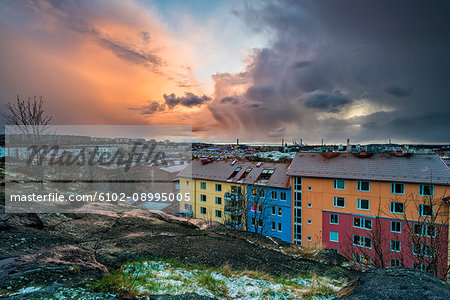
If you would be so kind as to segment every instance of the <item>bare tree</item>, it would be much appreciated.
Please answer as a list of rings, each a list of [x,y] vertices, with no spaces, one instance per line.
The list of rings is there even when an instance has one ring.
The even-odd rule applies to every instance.
[[[27,102],[20,100],[19,96],[18,96],[15,104],[7,103],[5,106],[7,111],[1,114],[5,119],[7,124],[10,125],[41,126],[43,127],[51,123],[52,117],[46,114],[43,105],[42,97],[37,98],[35,95],[33,98],[30,97]]]
[[[272,224],[271,223],[271,218],[272,210],[274,206],[270,205],[270,198],[271,196],[267,187],[263,186],[251,186],[250,189],[251,189],[250,193],[247,193],[247,202],[251,209],[249,210],[251,211],[249,216],[251,221],[251,226],[247,226],[247,230],[253,227],[255,233],[266,235],[270,232]]]
[[[404,201],[404,214],[395,214],[395,218],[402,222],[402,225],[408,235],[407,244],[409,251],[405,251],[404,255],[413,261],[414,267],[428,272],[438,277],[445,278],[449,273],[449,268],[447,263],[448,253],[448,228],[446,224],[448,224],[448,205],[444,200],[446,192],[441,196],[433,196],[433,193],[429,193],[429,196],[419,196],[411,194],[406,197]],[[416,211],[418,217],[415,219],[407,214],[411,211]],[[423,188],[427,188],[426,184]]]

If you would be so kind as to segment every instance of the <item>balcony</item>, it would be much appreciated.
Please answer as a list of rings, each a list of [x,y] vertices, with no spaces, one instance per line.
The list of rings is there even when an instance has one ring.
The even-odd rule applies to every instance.
[[[237,215],[242,215],[242,208],[241,208],[237,206],[225,205],[224,209],[224,213],[230,215],[236,216]]]
[[[239,198],[239,194],[235,193],[226,192],[224,195],[224,200],[229,201],[233,201],[237,202]]]

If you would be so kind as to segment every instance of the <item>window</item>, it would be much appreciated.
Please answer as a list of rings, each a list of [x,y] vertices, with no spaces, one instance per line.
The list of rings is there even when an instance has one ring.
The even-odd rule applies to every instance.
[[[280,206],[278,209],[278,216],[282,216],[282,209]]]
[[[308,220],[308,224],[312,224],[312,220]]]
[[[433,215],[433,207],[432,205],[428,205],[420,204],[419,207],[419,216],[423,216],[430,217]]]
[[[401,233],[401,222],[395,221],[391,221],[391,232],[400,233]]]
[[[266,190],[263,189],[259,190],[259,196],[260,198],[264,198],[265,196],[265,191]]]
[[[391,240],[390,243],[390,250],[396,252],[400,252],[401,248],[401,242],[397,240]]]
[[[220,210],[216,210],[215,213],[216,218],[222,218],[222,211]]]
[[[330,224],[339,224],[339,215],[335,214],[330,214]]]
[[[200,213],[204,215],[206,215],[206,207],[200,207]]]
[[[357,209],[364,210],[369,210],[369,200],[363,199],[357,199]]]
[[[215,191],[220,192],[222,191],[222,184],[215,184]]]
[[[415,235],[431,237],[435,237],[436,235],[436,229],[434,225],[428,225],[414,224],[413,231]]]
[[[422,244],[418,244],[414,243],[413,246],[413,254],[416,255],[423,256],[427,257],[432,255],[433,253],[432,248],[428,245]]]
[[[252,189],[251,191],[251,195],[253,196],[257,196],[257,190],[256,189]]]
[[[403,214],[404,212],[404,203],[398,202],[391,202],[390,205],[390,211],[393,213]]]
[[[371,220],[358,217],[354,217],[354,219],[353,226],[359,228],[371,230],[372,228],[372,222]]]
[[[336,207],[340,207],[344,208],[345,206],[345,198],[341,197],[333,197],[333,206]]]
[[[339,233],[334,231],[330,231],[330,241],[337,242],[338,242],[339,238],[338,239]]]
[[[202,194],[200,196],[200,201],[202,202],[206,202],[206,195]]]
[[[308,208],[312,208],[312,203],[308,203],[307,206]]]
[[[280,192],[280,200],[282,201],[286,201],[287,199],[287,193],[285,192]]]
[[[272,231],[276,231],[276,223],[272,221],[271,223],[272,225]]]
[[[258,221],[258,227],[260,227],[260,229],[263,225],[263,221],[264,220],[260,219]]]
[[[189,181],[186,181],[186,185],[189,186]]]
[[[312,238],[311,237],[307,237],[308,242],[309,241],[312,241]]]
[[[281,232],[282,232],[282,224],[280,223],[278,223],[278,231]]]
[[[352,258],[353,256],[353,261],[360,264],[366,265],[370,265],[372,260],[370,256],[359,253],[353,253]]]
[[[221,205],[222,203],[222,198],[220,197],[215,197],[215,204],[217,205]]]
[[[403,264],[401,264],[401,260],[395,259],[390,259],[390,266],[393,267],[399,267]]]
[[[327,249],[332,253],[338,253],[339,252],[338,249],[331,248]]]
[[[334,189],[345,190],[345,180],[341,179],[334,179]]]
[[[272,191],[271,194],[272,201],[273,200],[277,200],[278,196],[277,197],[277,192],[276,191]]]
[[[276,207],[274,206],[272,206],[272,215],[276,215]]]
[[[413,263],[413,269],[415,269],[419,270],[424,271],[426,272],[428,269],[428,265],[424,264]]]
[[[254,226],[255,226],[256,222],[255,224],[255,219],[253,216],[251,219],[251,225]],[[274,223],[273,221],[272,223]]]
[[[432,185],[420,185],[419,188],[419,195],[422,196],[433,196],[434,194],[434,186]]]
[[[394,194],[404,194],[404,184],[402,183],[391,183],[391,193]]]
[[[358,181],[357,188],[358,192],[359,191],[369,192],[370,190],[370,182],[368,181]]]
[[[263,212],[263,205],[262,204],[258,204],[258,212]]]
[[[353,235],[353,244],[357,246],[368,248],[372,248],[372,239],[367,237],[357,235]]]
[[[202,189],[206,189],[206,182],[201,182],[200,185],[201,190]]]
[[[260,175],[260,180],[268,180],[274,172],[276,170],[270,169],[266,169],[262,170],[262,171]]]
[[[312,191],[312,187],[310,186],[308,186],[308,191]]]

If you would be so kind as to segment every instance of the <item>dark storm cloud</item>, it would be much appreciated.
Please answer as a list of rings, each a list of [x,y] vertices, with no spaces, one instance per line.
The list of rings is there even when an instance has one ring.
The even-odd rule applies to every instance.
[[[215,101],[210,104],[220,125],[242,134],[266,136],[274,128],[286,127],[284,134],[298,137],[310,135],[318,140],[323,136],[335,142],[353,136],[360,142],[385,140],[390,136],[404,135],[406,141],[450,142],[450,122],[424,122],[434,116],[441,116],[450,114],[450,92],[448,85],[450,78],[450,1],[367,1],[353,0],[331,1],[273,1],[262,4],[246,5],[244,9],[236,9],[234,15],[245,20],[250,30],[271,36],[271,44],[265,48],[255,50],[245,71],[238,77],[231,73],[215,75],[216,99],[235,96],[236,90],[244,90],[239,96],[239,106],[244,107],[258,103],[259,108],[265,108],[255,113],[245,113],[220,101]],[[245,89],[239,88],[242,83],[223,80],[239,78],[246,84]],[[404,131],[397,130],[396,125],[400,128],[409,128]],[[324,116],[323,112],[334,114]]]
[[[153,114],[157,112],[161,112],[165,110],[165,105],[163,104],[161,104],[155,101],[152,101],[147,105],[139,107],[130,107],[129,110],[141,111],[139,112],[144,115],[149,115]]]
[[[131,45],[113,39],[97,36],[98,44],[104,48],[109,50],[117,57],[132,63],[144,66],[148,68],[152,69],[163,64],[163,60],[159,56],[155,55],[150,52],[142,52],[137,50]]]
[[[163,96],[166,104],[167,104],[169,108],[172,108],[178,105],[184,106],[187,107],[199,106],[208,102],[211,101],[212,98],[205,95],[201,96],[198,96],[192,93],[187,92],[189,93],[185,93],[185,96],[178,97],[174,94],[173,93],[169,95],[164,94]]]
[[[412,88],[407,89],[399,86],[393,85],[392,86],[388,86],[384,88],[384,91],[389,94],[401,98],[406,97],[410,95],[412,91]]]
[[[227,103],[238,104],[239,102],[239,100],[235,97],[231,97],[227,96],[229,97],[225,97],[220,100],[220,103]]]
[[[342,107],[352,102],[353,101],[345,97],[338,91],[337,91],[332,94],[328,94],[320,90],[316,90],[306,94],[301,97],[307,107],[314,108],[324,111],[329,112],[333,112],[335,113],[340,111]]]

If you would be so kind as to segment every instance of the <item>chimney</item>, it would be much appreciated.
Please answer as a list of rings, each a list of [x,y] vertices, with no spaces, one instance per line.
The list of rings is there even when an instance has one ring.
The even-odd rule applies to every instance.
[[[350,139],[347,139],[347,143],[346,150],[347,152],[351,152]]]

